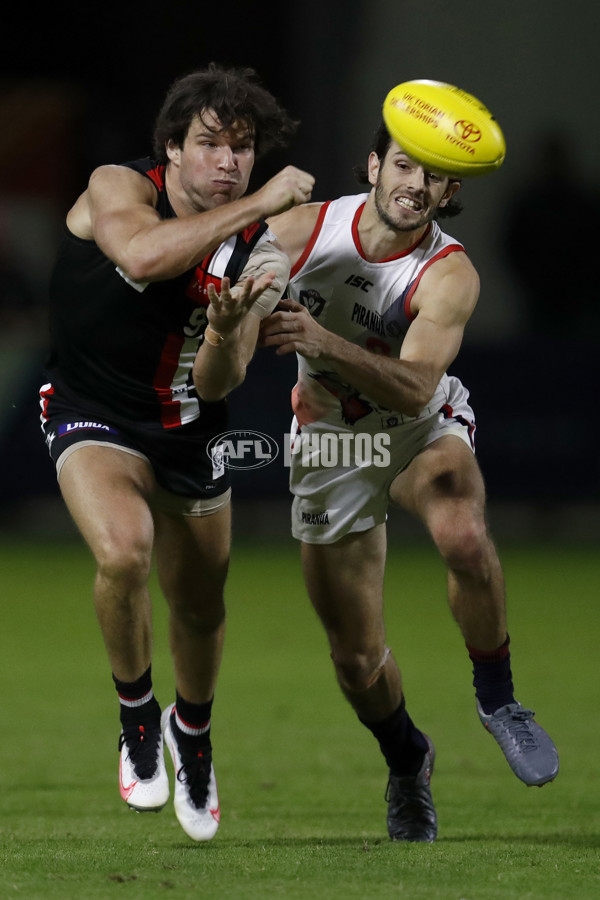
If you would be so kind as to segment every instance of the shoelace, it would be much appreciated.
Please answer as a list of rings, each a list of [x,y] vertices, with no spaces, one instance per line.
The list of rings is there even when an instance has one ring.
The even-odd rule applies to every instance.
[[[133,725],[124,728],[119,740],[119,752],[126,743],[134,770],[138,778],[145,780],[153,777],[156,771],[158,747],[161,732],[159,727],[139,725]]]
[[[510,713],[510,720],[506,726],[511,736],[520,747],[524,753],[530,752],[537,749],[537,744],[535,739],[529,726],[529,721],[534,718],[535,713],[529,709],[521,708]]]
[[[182,765],[177,774],[178,782],[186,784],[191,800],[198,809],[204,808],[208,798],[208,791],[211,767],[212,755],[210,748],[195,753],[187,751],[185,761],[182,754]],[[181,745],[179,749],[181,755]]]

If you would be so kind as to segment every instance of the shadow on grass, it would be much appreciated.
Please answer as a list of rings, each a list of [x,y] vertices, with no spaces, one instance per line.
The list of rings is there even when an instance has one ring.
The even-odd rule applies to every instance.
[[[268,858],[274,863],[288,854],[314,864],[319,858],[325,861],[339,853],[348,860],[371,855],[382,862],[397,854],[399,859],[426,860],[440,864],[446,859],[481,854],[508,851],[539,854],[545,847],[560,858],[560,848],[565,852],[598,850],[600,846],[600,833],[579,834],[560,831],[553,833],[536,833],[507,835],[493,832],[442,837],[432,844],[410,843],[402,846],[402,841],[394,844],[386,838],[344,837],[275,837],[238,840],[221,838],[208,843],[194,843],[178,836],[171,839],[156,835],[147,848],[138,848],[137,864],[161,865],[165,858],[170,859],[174,870],[186,865],[201,864],[202,859],[211,866],[229,865],[231,858],[246,854],[247,859]],[[19,869],[37,859],[80,859],[92,853],[95,859],[123,868],[134,865],[127,852],[123,855],[118,840],[101,835],[83,838],[76,834],[10,839],[0,833],[0,846],[6,865],[10,866],[14,854]]]
[[[342,837],[336,838],[304,837],[290,837],[286,838],[259,838],[239,841],[222,838],[215,842],[203,845],[207,852],[230,852],[233,847],[240,849],[295,849],[342,848],[354,847],[363,851],[389,846],[392,842],[385,838]],[[486,843],[511,845],[564,846],[595,849],[600,848],[600,833],[577,834],[564,831],[553,833],[536,833],[510,835],[495,833],[468,834],[460,836],[439,837],[431,846],[436,846]],[[185,843],[176,843],[177,850],[196,851],[199,845]],[[415,847],[420,845],[411,843],[406,846]],[[396,842],[398,847],[403,842]]]

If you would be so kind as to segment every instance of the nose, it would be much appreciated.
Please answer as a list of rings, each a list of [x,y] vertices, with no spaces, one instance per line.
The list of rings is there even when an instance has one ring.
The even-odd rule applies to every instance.
[[[229,145],[225,144],[221,148],[219,160],[219,168],[223,168],[224,170],[229,172],[234,171],[237,167],[236,157],[232,149]]]
[[[415,191],[421,191],[425,189],[426,183],[426,176],[423,167],[419,166],[415,166],[411,171],[408,181],[410,187]]]

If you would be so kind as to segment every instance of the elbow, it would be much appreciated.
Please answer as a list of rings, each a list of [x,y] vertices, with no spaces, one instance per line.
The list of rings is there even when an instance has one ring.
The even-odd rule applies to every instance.
[[[165,280],[180,274],[183,270],[176,269],[170,264],[163,248],[157,246],[156,241],[144,240],[142,236],[136,236],[123,249],[119,262],[120,267],[131,281],[142,283]]]
[[[160,271],[160,258],[143,254],[130,253],[120,266],[130,280],[136,283],[145,283],[163,279],[167,276]]]
[[[124,273],[128,279],[136,284],[143,284],[148,282],[151,280],[146,267],[133,263],[129,263],[125,266],[121,266],[120,268]]]
[[[405,415],[412,417],[417,417],[421,412],[426,404],[427,403],[413,402],[406,402],[399,404],[397,408]]]
[[[232,388],[224,385],[213,385],[205,383],[195,379],[195,386],[196,392],[200,400],[206,403],[216,403],[226,398]]]
[[[215,403],[223,400],[237,387],[244,381],[245,377],[245,369],[242,371],[228,373],[227,379],[203,378],[194,374],[194,385],[199,398],[204,402],[209,403]]]
[[[200,400],[205,403],[215,403],[225,398],[226,394],[221,392],[203,388],[199,385],[196,385],[196,392]]]
[[[418,417],[431,400],[433,396],[434,391],[423,389],[419,389],[411,392],[409,395],[405,394],[401,397],[399,397],[397,405],[394,407],[405,415],[412,417]]]
[[[391,407],[411,417],[418,417],[432,400],[440,380],[442,373],[430,367],[420,371],[412,364],[413,371],[411,378],[404,378],[402,382],[397,385],[395,405]]]

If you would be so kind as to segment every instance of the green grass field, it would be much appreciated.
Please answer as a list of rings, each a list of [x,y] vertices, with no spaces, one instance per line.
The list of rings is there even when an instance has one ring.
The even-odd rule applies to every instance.
[[[222,810],[221,830],[210,845],[194,845],[177,825],[171,804],[159,815],[130,813],[119,798],[117,784],[117,704],[91,602],[93,567],[86,550],[77,543],[7,543],[0,550],[2,601],[0,660],[3,725],[0,747],[0,896],[1,900],[153,898],[383,898],[462,900],[564,900],[600,897],[600,781],[598,773],[600,682],[598,675],[600,556],[589,549],[507,548],[503,554],[509,594],[509,616],[517,697],[534,708],[560,748],[562,769],[554,785],[528,789],[515,778],[476,716],[469,662],[445,603],[444,572],[433,550],[410,546],[390,551],[386,595],[389,642],[402,665],[411,715],[435,740],[438,753],[433,788],[441,829],[434,845],[396,845],[388,841],[385,828],[385,767],[372,737],[358,724],[336,688],[324,638],[304,595],[296,545],[235,547],[228,590],[229,625],[225,656],[213,716],[213,739]],[[165,634],[165,610],[156,590],[154,686],[162,705],[172,701],[173,688]]]

